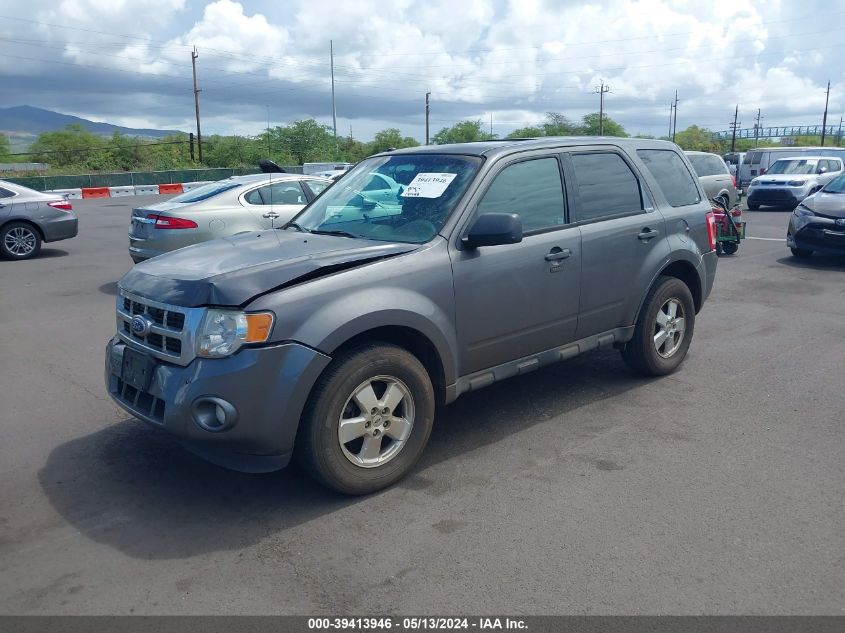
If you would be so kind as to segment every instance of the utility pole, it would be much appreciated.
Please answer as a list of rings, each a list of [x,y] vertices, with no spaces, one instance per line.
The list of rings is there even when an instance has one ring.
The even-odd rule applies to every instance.
[[[826,126],[828,111],[828,107],[830,88],[830,81],[828,81],[826,95],[825,109],[824,111],[822,128],[821,141],[821,146],[823,147],[825,143],[826,131]]]
[[[270,117],[270,108],[269,104],[266,105],[267,113],[267,148],[268,152],[267,156],[268,160],[271,160],[271,140]]]
[[[672,127],[673,121],[674,103],[670,101],[670,105],[669,126],[669,130],[668,137],[672,139],[673,133],[673,129]]]
[[[425,99],[425,145],[430,145],[429,128],[430,104],[430,98],[431,92],[426,92]]]
[[[758,147],[759,134],[760,130],[761,111],[758,107],[758,111],[754,128],[755,130],[755,148]]]
[[[189,135],[190,158],[193,163],[195,157],[194,148],[194,134],[192,131]]]
[[[491,111],[490,116],[490,134],[491,140],[493,137],[493,114]]]
[[[672,137],[672,142],[675,142],[676,127],[677,119],[677,114],[678,94],[676,89],[675,95],[674,106],[673,124]]]
[[[197,128],[197,141],[199,161],[201,164],[203,161],[202,144],[202,140],[200,123],[199,90],[197,81],[196,62],[198,55],[196,47],[193,48],[192,55],[193,83],[193,89],[195,100],[196,126]]]
[[[839,147],[841,142],[842,134],[843,117],[841,115],[838,129],[836,137],[836,146]]]
[[[335,146],[335,159],[337,156],[338,147],[337,142],[337,130],[336,115],[335,92],[334,67],[333,60],[333,40],[330,40],[330,56],[331,78],[332,111],[333,123],[333,131]]]
[[[736,132],[739,124],[737,118],[738,120],[738,103],[735,110],[734,120],[731,125],[732,130],[732,134],[731,147],[730,151],[733,152],[735,151]]]
[[[595,87],[595,92],[599,94],[600,96],[599,136],[603,136],[603,104],[604,94],[610,91],[610,87],[604,84],[602,79],[600,87]]]

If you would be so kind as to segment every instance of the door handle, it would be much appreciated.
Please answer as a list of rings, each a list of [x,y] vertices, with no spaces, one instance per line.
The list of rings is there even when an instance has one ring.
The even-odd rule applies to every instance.
[[[571,249],[564,249],[562,250],[554,250],[545,255],[545,261],[557,261],[569,258],[571,255]]]
[[[642,241],[648,241],[658,236],[659,232],[656,230],[645,227],[638,235],[638,239]]]

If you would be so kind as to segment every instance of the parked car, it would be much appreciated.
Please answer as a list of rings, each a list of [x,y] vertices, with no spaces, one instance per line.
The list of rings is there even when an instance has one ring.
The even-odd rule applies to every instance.
[[[816,156],[799,156],[779,159],[770,168],[765,176],[755,178],[749,185],[747,203],[749,209],[756,210],[762,205],[779,206],[794,208],[805,198],[819,190],[843,171],[843,160],[839,158]]]
[[[845,173],[828,183],[818,192],[804,199],[796,208],[791,216],[787,234],[787,244],[795,257],[808,258],[815,252],[824,254],[845,255]]]
[[[708,198],[716,200],[721,200],[728,209],[732,208],[736,203],[738,198],[735,179],[730,173],[726,163],[720,156],[710,153],[690,151],[686,153]]]
[[[306,468],[325,484],[344,493],[363,494],[388,486],[409,472],[423,451],[434,423],[435,408],[493,383],[593,349],[615,346],[635,372],[658,377],[677,370],[693,338],[696,316],[711,291],[716,271],[715,224],[711,206],[684,155],[673,143],[644,139],[543,138],[409,148],[368,157],[281,229],[248,233],[185,248],[137,265],[120,280],[116,308],[118,329],[105,350],[105,381],[111,398],[133,415],[180,438],[189,449],[223,466],[256,472],[283,468],[295,451]],[[394,214],[376,215],[361,205],[360,193],[377,174],[411,172]],[[338,219],[331,209],[347,209]]]
[[[43,243],[63,240],[75,237],[78,231],[78,220],[71,203],[64,196],[36,191],[20,185],[0,180],[0,256],[7,259],[22,260],[31,258],[38,254]]]
[[[735,186],[739,181],[739,176],[740,168],[744,160],[745,152],[728,152],[722,157],[727,165],[730,172],[735,178]]]
[[[129,254],[136,263],[179,248],[205,241],[234,235],[241,232],[271,228],[285,223],[333,182],[326,178],[283,173],[263,173],[234,177],[208,184],[155,204],[135,208],[132,213],[129,235]]]
[[[739,184],[742,190],[746,191],[751,181],[756,177],[765,175],[771,167],[778,159],[795,156],[812,156],[835,157],[845,160],[845,148],[825,147],[769,147],[765,148],[758,148],[748,151],[740,168]]]

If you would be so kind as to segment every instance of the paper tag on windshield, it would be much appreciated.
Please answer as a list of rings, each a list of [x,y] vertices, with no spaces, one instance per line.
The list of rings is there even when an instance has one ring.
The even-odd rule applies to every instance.
[[[450,183],[453,181],[457,174],[453,173],[418,173],[401,194],[402,197],[438,198],[442,195]]]

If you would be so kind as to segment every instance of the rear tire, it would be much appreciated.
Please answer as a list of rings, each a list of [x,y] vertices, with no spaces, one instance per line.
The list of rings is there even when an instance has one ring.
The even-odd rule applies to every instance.
[[[0,228],[0,255],[4,258],[14,260],[24,260],[34,257],[40,251],[42,241],[38,229],[25,222],[11,222]]]
[[[725,254],[732,255],[736,253],[738,250],[739,243],[735,242],[725,242],[722,244],[722,248]]]
[[[759,210],[760,206],[759,204],[755,204],[748,202],[747,205],[748,209],[751,210]]]
[[[659,376],[671,373],[679,366],[686,356],[694,332],[695,318],[695,306],[690,290],[684,282],[674,277],[660,276],[649,291],[636,324],[633,338],[627,344],[621,353],[627,364],[638,373],[649,376]]]
[[[389,344],[371,343],[350,349],[337,357],[319,379],[312,392],[304,413],[296,448],[298,458],[309,473],[328,487],[345,494],[359,495],[371,493],[391,485],[406,475],[416,463],[427,444],[433,424],[435,405],[434,393],[430,377],[418,359],[404,349]]]
[[[808,249],[794,248],[790,248],[792,255],[797,258],[804,259],[808,259],[813,255],[813,251]]]

